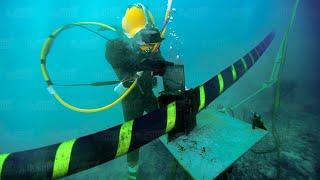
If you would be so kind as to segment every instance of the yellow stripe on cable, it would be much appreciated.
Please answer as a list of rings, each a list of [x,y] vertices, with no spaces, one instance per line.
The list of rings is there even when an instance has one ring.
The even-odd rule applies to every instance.
[[[256,46],[255,50],[259,58],[261,56]]]
[[[233,80],[234,82],[237,78],[237,73],[235,69],[234,65],[232,65],[231,68]]]
[[[131,120],[127,122],[123,123],[120,129],[119,136],[118,148],[117,149],[116,157],[118,157],[122,155],[127,153],[130,147],[130,146],[132,135],[133,120]]]
[[[9,153],[7,154],[1,154],[0,157],[0,180],[1,180],[1,177],[3,166],[5,162],[5,161],[10,154]]]
[[[175,125],[176,119],[176,104],[177,103],[174,102],[170,103],[167,107],[167,118],[166,133],[167,133],[173,129]]]
[[[219,86],[219,90],[220,94],[224,91],[224,81],[222,76],[221,73],[218,75]]]
[[[198,110],[200,111],[201,110],[205,107],[205,98],[206,98],[204,86],[203,85],[199,87],[199,96],[200,98],[199,99],[200,101]]]
[[[60,144],[57,150],[55,157],[53,171],[53,176],[52,174],[53,179],[54,179],[65,176],[68,173],[70,161],[72,149],[74,144],[76,140],[69,140],[71,141],[62,142],[64,143]]]
[[[255,60],[252,54],[251,55],[251,51],[249,54],[252,64],[252,66],[255,62]]]
[[[264,46],[264,48],[267,48],[268,46],[265,41],[266,40],[262,41],[262,42]]]
[[[249,70],[248,69],[247,65],[244,59],[242,57],[241,60],[244,67],[245,71]]]

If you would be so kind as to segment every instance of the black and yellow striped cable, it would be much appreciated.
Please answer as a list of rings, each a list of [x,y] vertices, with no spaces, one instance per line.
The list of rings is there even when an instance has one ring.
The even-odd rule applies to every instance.
[[[0,179],[55,179],[76,173],[93,167],[111,160],[123,155],[140,147],[161,136],[170,131],[174,128],[177,117],[182,115],[177,112],[176,102],[174,102],[165,107],[154,112],[106,130],[93,134],[53,145],[31,150],[14,153],[0,155]]]
[[[179,103],[173,102],[165,107],[143,116],[106,130],[82,137],[64,142],[36,149],[12,153],[0,154],[0,180],[13,179],[54,179],[70,175],[93,167],[109,161],[136,149],[169,132],[174,129],[177,124],[181,124],[184,116],[183,108]],[[207,106],[240,78],[262,55],[270,44],[275,34],[271,33],[257,46],[249,53],[232,65],[202,85],[193,89],[195,100],[194,105],[199,112]]]
[[[196,94],[197,94],[196,99],[196,107],[198,107],[199,112],[202,110],[227,89],[231,86],[243,76],[257,61],[263,54],[268,47],[272,41],[274,37],[274,33],[272,32],[265,37],[263,41],[262,41],[253,49],[248,53],[233,64],[225,69],[217,75],[212,78],[203,84],[195,88]]]

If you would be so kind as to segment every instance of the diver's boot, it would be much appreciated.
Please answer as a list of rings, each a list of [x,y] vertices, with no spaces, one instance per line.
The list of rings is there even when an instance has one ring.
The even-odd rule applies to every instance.
[[[136,180],[138,175],[139,164],[137,164],[133,166],[128,165],[128,173],[126,179],[127,180]]]

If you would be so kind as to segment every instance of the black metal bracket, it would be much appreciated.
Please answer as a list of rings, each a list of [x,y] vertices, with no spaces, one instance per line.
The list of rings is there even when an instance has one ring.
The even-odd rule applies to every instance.
[[[168,141],[171,141],[182,135],[187,135],[193,130],[196,125],[196,116],[197,112],[195,106],[195,99],[194,94],[195,94],[193,89],[189,89],[191,90],[184,91],[174,94],[162,94],[158,99],[160,106],[160,107],[164,107],[171,103],[175,101],[177,109],[176,108],[177,113],[177,117],[175,126],[173,130],[168,133]]]
[[[264,124],[261,118],[261,115],[257,113],[253,113],[252,122],[252,129],[254,129],[259,128],[267,131],[267,129]]]

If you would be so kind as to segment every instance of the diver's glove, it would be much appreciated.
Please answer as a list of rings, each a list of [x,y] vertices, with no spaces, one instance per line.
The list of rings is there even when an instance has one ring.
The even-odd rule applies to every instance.
[[[155,60],[147,58],[146,58],[140,63],[141,67],[145,70],[152,71],[154,76],[156,75],[163,76],[165,72],[166,68],[166,67],[175,65],[174,64],[174,63],[166,61],[160,60]]]
[[[115,92],[120,95],[124,93],[127,89],[128,88],[124,87],[123,82],[120,82],[114,89]]]
[[[114,92],[115,92],[120,95],[122,95],[132,84],[135,80],[136,79],[141,77],[143,73],[143,71],[140,71],[138,72],[132,77],[123,82],[121,82],[114,88]]]

